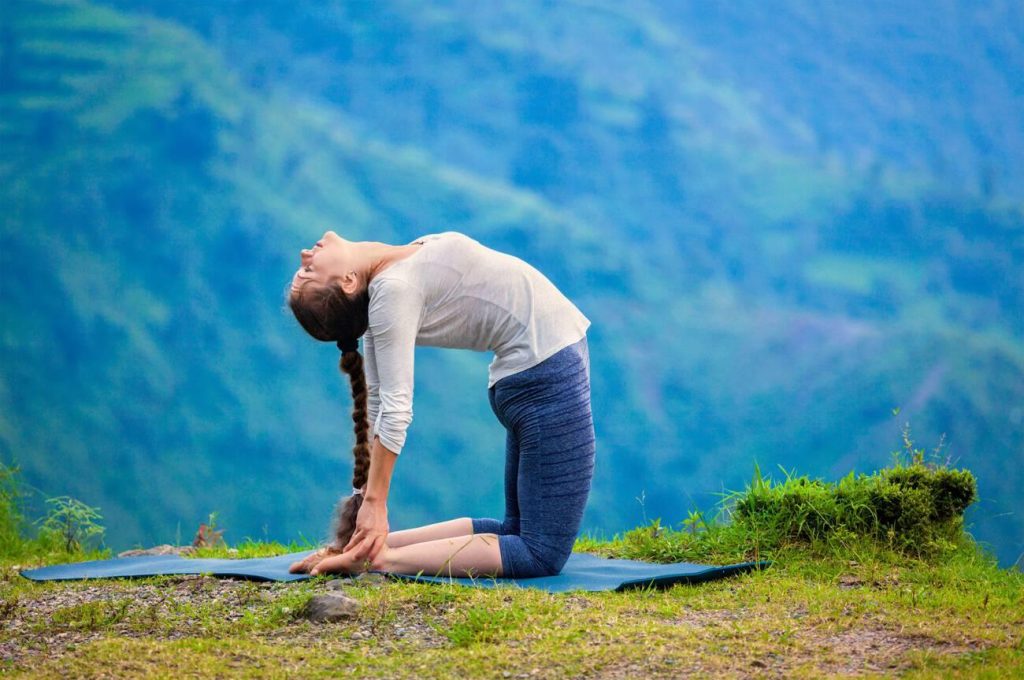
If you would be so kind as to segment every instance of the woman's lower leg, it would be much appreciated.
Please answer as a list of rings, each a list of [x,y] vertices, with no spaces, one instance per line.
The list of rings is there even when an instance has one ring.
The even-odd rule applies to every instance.
[[[398,548],[417,543],[447,538],[469,535],[474,534],[472,518],[464,517],[389,533],[386,539],[386,545],[390,548]]]
[[[413,543],[399,547],[385,546],[371,565],[372,569],[396,573],[434,575],[459,577],[468,576],[481,577],[502,575],[502,564],[498,536],[486,533],[443,538]]]

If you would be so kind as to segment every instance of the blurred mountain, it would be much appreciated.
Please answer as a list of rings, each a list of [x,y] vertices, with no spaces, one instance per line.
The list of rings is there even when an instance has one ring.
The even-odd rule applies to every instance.
[[[336,369],[337,351],[305,338],[282,303],[300,249],[329,227],[351,238],[399,243],[450,228],[527,260],[546,273],[589,317],[599,464],[585,526],[609,534],[658,516],[671,523],[748,479],[755,463],[830,477],[887,464],[908,420],[916,443],[977,472],[983,501],[971,513],[975,536],[992,543],[1007,564],[1024,551],[1024,522],[1018,510],[1024,458],[1024,239],[1021,69],[1024,13],[1015,3],[826,6],[793,1],[776,10],[695,3],[447,3],[55,2],[14,0],[0,10],[0,455],[19,462],[37,487],[101,506],[115,546],[170,540],[215,511],[234,538],[320,536],[335,493],[347,488],[351,453],[350,396]],[[414,423],[395,477],[390,507],[392,528],[463,515],[501,516],[504,432],[486,404],[486,354],[419,348]]]

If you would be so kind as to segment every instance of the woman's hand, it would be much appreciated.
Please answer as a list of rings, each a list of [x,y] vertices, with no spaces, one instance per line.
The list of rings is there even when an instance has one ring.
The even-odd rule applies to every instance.
[[[387,507],[384,501],[364,499],[357,516],[355,529],[349,542],[342,550],[354,561],[373,561],[379,552],[385,545],[386,538],[389,532],[389,525],[387,517]]]
[[[351,538],[338,554],[339,547],[334,546],[335,554],[327,556],[311,567],[309,574],[332,573],[341,571],[350,573],[373,569],[382,569],[382,564],[386,564],[387,552],[386,538],[389,532],[386,503],[391,476],[397,455],[388,449],[375,436],[367,482],[363,486],[363,501],[357,514],[355,525]]]
[[[340,554],[334,548],[333,553],[323,556],[312,565],[309,572],[313,576],[325,573],[357,573],[371,569],[374,561],[381,552],[386,549],[386,538],[389,531],[386,504],[382,502],[364,501],[357,516],[355,529],[351,539]]]

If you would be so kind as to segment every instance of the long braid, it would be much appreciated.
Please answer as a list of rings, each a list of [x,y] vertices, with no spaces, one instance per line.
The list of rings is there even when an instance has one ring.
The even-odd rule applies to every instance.
[[[367,388],[362,355],[358,351],[358,338],[364,335],[369,325],[369,287],[365,286],[353,294],[346,293],[337,281],[321,286],[306,285],[298,291],[289,286],[286,293],[286,300],[296,319],[307,333],[318,340],[337,343],[342,352],[339,365],[342,373],[348,374],[354,405],[352,415],[356,440],[353,452],[354,456],[353,489],[362,489],[367,483],[370,464],[370,445],[368,441]],[[363,501],[363,495],[358,493],[340,498],[334,511],[327,552],[341,552],[350,540],[355,528],[355,522]]]
[[[348,374],[354,406],[352,416],[356,441],[353,451],[354,463],[352,489],[362,489],[367,483],[370,464],[370,446],[368,439],[367,389],[362,355],[356,350],[342,352],[339,366],[342,373]],[[357,516],[363,501],[363,493],[358,493],[342,498],[337,504],[332,525],[332,542],[330,548],[340,552],[348,543],[354,531]]]

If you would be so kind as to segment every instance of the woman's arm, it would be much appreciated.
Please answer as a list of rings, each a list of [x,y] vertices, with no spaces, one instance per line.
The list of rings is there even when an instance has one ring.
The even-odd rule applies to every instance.
[[[385,546],[389,530],[387,514],[387,501],[392,474],[397,455],[382,444],[379,438],[375,438],[371,453],[371,458],[367,484],[363,501],[357,516],[355,529],[349,542],[343,549],[343,553],[350,553],[348,557],[355,562],[372,561]]]
[[[367,387],[367,417],[369,425],[368,432],[368,439],[371,452],[374,444],[376,420],[380,408],[379,387],[379,379],[377,371],[376,358],[372,331],[368,328],[363,337],[363,359],[364,371]]]
[[[371,338],[369,345],[364,339],[364,351],[370,352],[364,367],[372,362],[367,380],[378,383],[375,398],[368,401],[368,410],[375,420],[371,425],[373,432],[390,451],[399,456],[404,446],[407,432],[413,418],[413,408],[415,345],[423,310],[423,296],[417,288],[402,280],[386,279],[377,286],[369,308],[369,326],[367,334]]]
[[[393,468],[405,442],[407,429],[412,420],[415,344],[423,308],[423,297],[419,290],[401,280],[384,280],[376,289],[369,311],[370,322],[363,348],[368,354],[364,369],[369,369],[368,382],[378,382],[379,402],[369,407],[379,406],[372,432],[370,463],[365,492],[352,537],[343,550],[353,561],[372,560],[385,545],[389,528],[387,518],[387,502]]]

